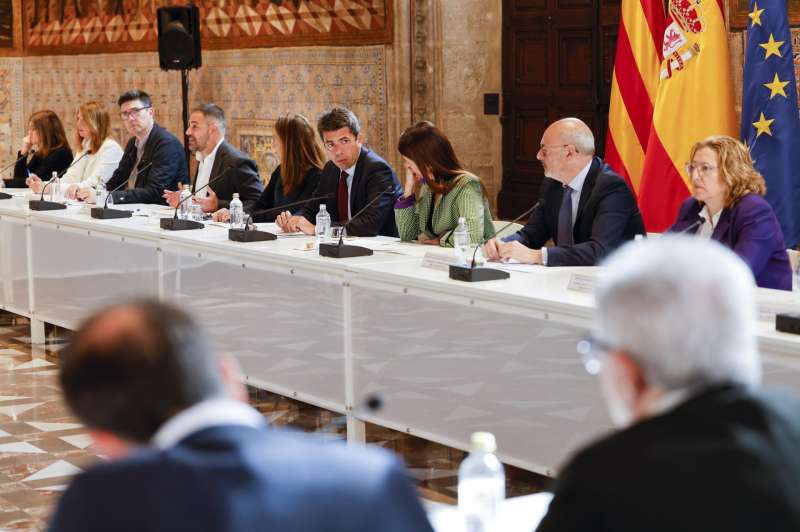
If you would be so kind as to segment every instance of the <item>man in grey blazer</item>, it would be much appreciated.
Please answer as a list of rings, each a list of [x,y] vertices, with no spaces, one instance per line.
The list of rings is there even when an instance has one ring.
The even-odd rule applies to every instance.
[[[400,462],[386,450],[368,447],[355,448],[268,426],[261,414],[246,404],[247,395],[233,360],[216,357],[201,329],[181,310],[152,300],[120,304],[98,312],[79,328],[62,354],[61,383],[67,404],[88,428],[100,452],[112,458],[77,476],[62,497],[51,523],[50,531],[181,532],[251,532],[255,531],[352,532],[433,532]]]
[[[229,143],[225,138],[227,127],[224,111],[215,103],[204,103],[194,107],[190,116],[189,126],[186,132],[189,149],[194,152],[198,163],[198,169],[191,189],[195,197],[193,201],[201,205],[204,212],[214,212],[222,208],[228,208],[234,193],[238,193],[246,211],[257,201],[263,191],[264,187],[255,161]],[[165,190],[163,195],[171,207],[177,206],[183,185],[179,185],[177,191]]]

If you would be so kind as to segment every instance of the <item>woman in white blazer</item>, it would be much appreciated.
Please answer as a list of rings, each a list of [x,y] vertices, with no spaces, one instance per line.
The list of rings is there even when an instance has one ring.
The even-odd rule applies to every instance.
[[[66,185],[65,196],[74,199],[78,190],[82,188],[95,187],[100,180],[105,183],[111,177],[123,155],[123,150],[117,142],[110,137],[110,117],[102,104],[96,101],[89,101],[80,105],[77,115],[77,119],[74,142],[82,148],[74,157],[74,163],[66,172],[62,178],[62,184]],[[41,192],[42,182],[30,182],[30,187],[36,192]]]

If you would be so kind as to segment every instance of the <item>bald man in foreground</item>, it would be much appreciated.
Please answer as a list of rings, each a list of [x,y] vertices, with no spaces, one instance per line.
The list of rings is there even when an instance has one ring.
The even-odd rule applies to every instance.
[[[634,195],[624,180],[599,158],[595,156],[594,137],[588,126],[578,118],[565,118],[550,125],[543,135],[537,157],[544,167],[545,178],[539,204],[534,210],[525,226],[515,234],[503,239],[490,239],[484,247],[484,254],[491,260],[516,260],[520,262],[550,266],[592,266],[624,242],[633,239],[636,234],[645,234],[645,228]],[[546,246],[551,239],[555,245]]]
[[[77,476],[64,494],[51,523],[50,532],[183,532],[251,532],[255,531],[352,532],[432,532],[426,516],[400,462],[387,451],[364,446],[355,449],[268,426],[262,414],[246,404],[247,394],[233,360],[216,356],[198,325],[181,310],[155,301],[140,301],[113,306],[98,313],[81,326],[62,353],[61,383],[68,406],[88,428],[98,450],[112,459]]]

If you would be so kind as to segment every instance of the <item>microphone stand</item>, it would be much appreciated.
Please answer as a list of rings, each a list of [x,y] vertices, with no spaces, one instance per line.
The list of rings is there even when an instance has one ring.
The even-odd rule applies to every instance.
[[[47,201],[43,199],[46,190],[49,185],[53,183],[56,179],[60,179],[69,169],[82,159],[88,155],[86,151],[83,155],[71,163],[68,167],[58,174],[50,179],[44,186],[41,192],[40,200],[29,200],[29,206],[30,210],[41,211],[62,210],[66,209],[66,204],[64,203],[52,201]]]
[[[18,163],[21,160],[36,152],[32,149],[25,155],[19,156],[14,162],[10,163],[0,170],[0,174],[4,173],[7,170]],[[11,199],[14,197],[10,194],[0,191],[0,200]]]
[[[273,233],[251,229],[250,221],[254,215],[263,214],[284,210],[290,207],[301,205],[318,200],[328,199],[333,196],[329,194],[294,202],[265,210],[257,211],[246,216],[247,220],[244,228],[230,228],[228,235],[230,241],[243,242],[256,242],[276,240],[278,236]]]
[[[210,179],[208,183],[198,189],[191,195],[179,201],[175,208],[173,218],[161,218],[160,223],[160,227],[165,230],[174,231],[201,229],[205,227],[204,223],[192,220],[178,218],[178,210],[183,203],[188,200],[193,198],[195,194],[214,183],[223,177],[231,167],[229,166],[213,179]]]
[[[343,245],[343,237],[345,232],[350,223],[354,220],[386,193],[395,189],[394,184],[391,184],[384,190],[364,206],[357,214],[350,218],[350,220],[344,224],[338,243],[334,244],[326,243],[320,243],[319,248],[319,255],[330,258],[348,258],[373,255],[373,250],[364,247],[352,245]]]
[[[500,229],[499,231],[493,231],[493,235],[485,239],[476,247],[472,257],[471,265],[467,266],[452,264],[449,267],[449,278],[455,280],[467,282],[477,282],[506,279],[510,277],[509,272],[492,268],[476,268],[475,258],[478,250],[489,240],[532,212],[539,206],[539,201],[536,204]]]
[[[107,192],[103,207],[102,208],[98,207],[91,208],[90,214],[92,218],[99,219],[117,219],[132,217],[132,212],[128,210],[118,209],[107,209],[108,202],[111,197],[112,193],[118,190],[127,184],[128,180],[123,180],[120,184],[110,191]],[[139,173],[153,164],[152,160],[150,162],[140,169],[138,167],[136,173],[137,179]]]

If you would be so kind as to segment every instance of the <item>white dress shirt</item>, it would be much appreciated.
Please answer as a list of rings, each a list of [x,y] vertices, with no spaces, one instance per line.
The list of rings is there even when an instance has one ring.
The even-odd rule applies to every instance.
[[[84,140],[81,151],[75,155],[76,163],[62,176],[62,183],[69,184],[77,183],[82,188],[94,188],[99,181],[107,182],[115,171],[123,155],[123,150],[113,138],[106,138],[96,153],[86,155],[90,146],[90,140]]]
[[[217,144],[208,156],[203,156],[202,152],[198,151],[195,153],[195,157],[198,162],[198,170],[194,186],[194,190],[197,191],[209,182],[217,151],[224,139],[223,137]],[[206,188],[201,191],[196,193],[197,197],[204,198],[208,196],[208,188]]]
[[[153,437],[151,443],[159,449],[165,449],[173,446],[190,435],[205,429],[218,426],[243,426],[255,428],[266,426],[265,418],[257,411],[243,402],[222,397],[203,401],[182,411],[171,418],[161,426]]]
[[[571,195],[572,213],[572,224],[573,228],[576,220],[582,189],[590,168],[592,161],[590,161],[573,179],[568,185],[565,185],[564,193],[570,193]],[[542,256],[542,264],[547,266],[547,248],[543,246],[541,250]]]
[[[709,215],[708,207],[704,206],[698,214],[698,215],[703,221],[695,235],[705,239],[711,239],[715,228],[717,225],[722,212],[720,209],[713,217]]]

